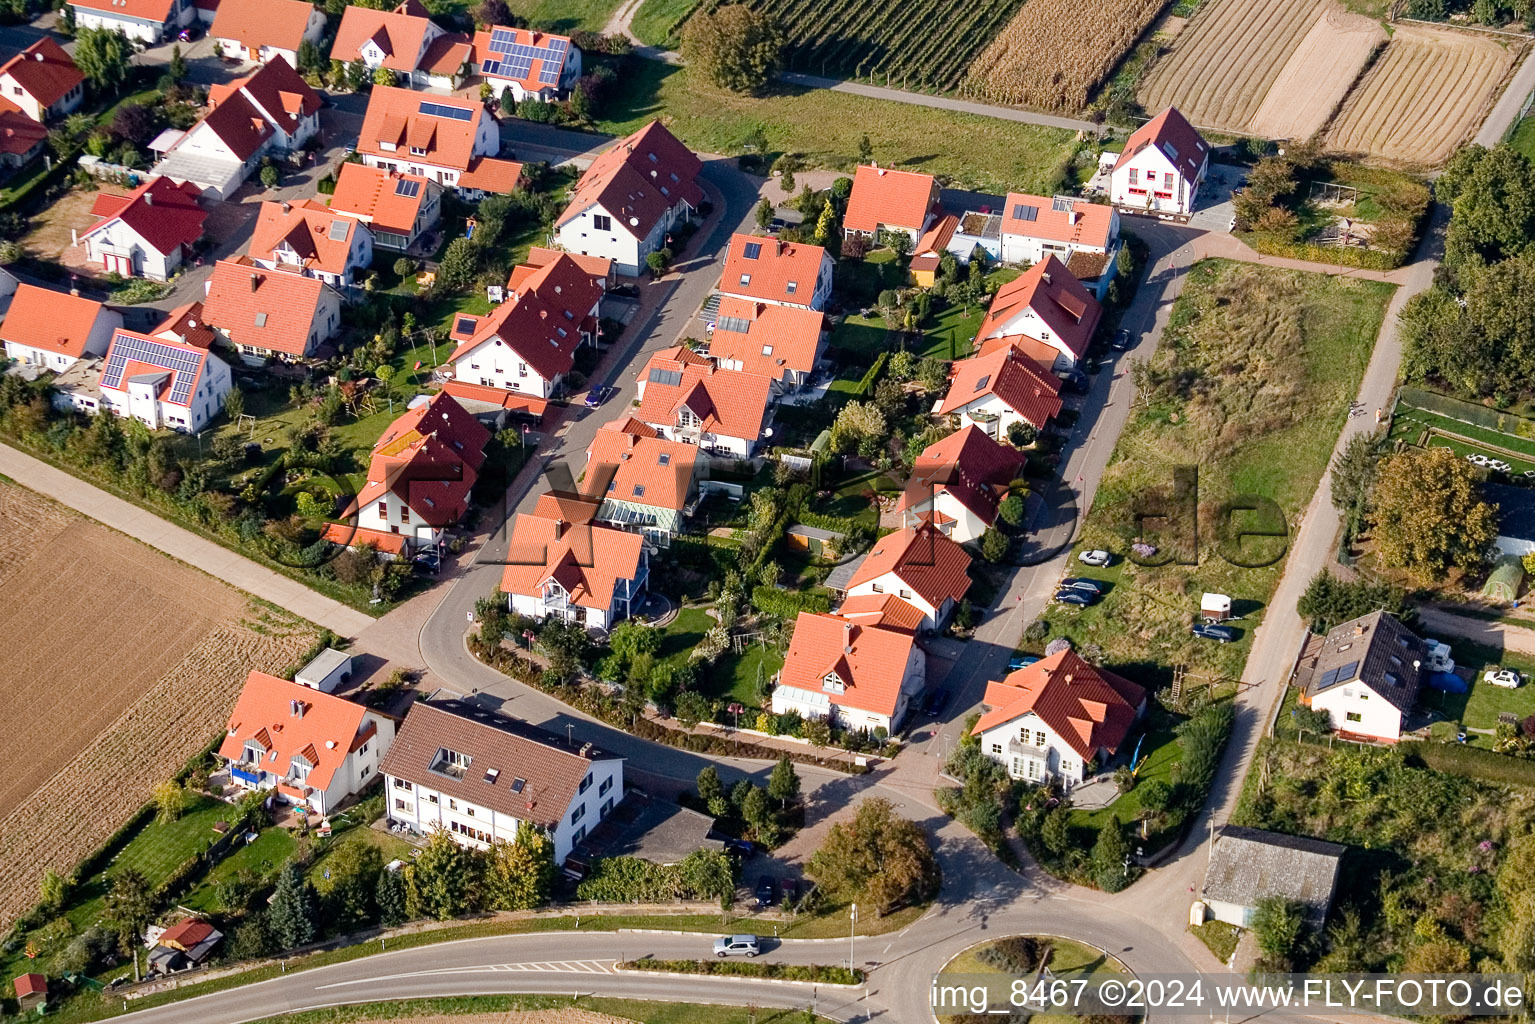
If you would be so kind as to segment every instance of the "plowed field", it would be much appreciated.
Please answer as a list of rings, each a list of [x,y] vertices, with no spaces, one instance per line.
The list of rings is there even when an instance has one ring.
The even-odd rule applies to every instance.
[[[1399,25],[1380,58],[1354,89],[1325,136],[1326,147],[1332,151],[1370,157],[1405,166],[1432,166],[1442,163],[1477,127],[1494,101],[1498,89],[1517,56],[1516,50],[1486,36],[1414,25]]]
[[[153,787],[214,738],[249,670],[280,671],[312,645],[318,633],[309,624],[261,606],[231,587],[15,485],[0,480],[0,663],[0,831],[0,929],[36,901],[37,885],[47,867],[65,873],[106,839],[149,795]]]

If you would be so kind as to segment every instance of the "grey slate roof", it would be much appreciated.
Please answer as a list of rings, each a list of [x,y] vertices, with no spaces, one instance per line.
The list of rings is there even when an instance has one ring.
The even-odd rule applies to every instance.
[[[1252,908],[1263,897],[1278,896],[1305,904],[1309,917],[1318,921],[1325,916],[1333,895],[1340,859],[1346,848],[1329,842],[1229,824],[1222,828],[1214,846],[1201,895],[1205,899]]]
[[[1392,616],[1380,610],[1335,626],[1324,638],[1314,659],[1300,667],[1298,679],[1308,697],[1356,682],[1363,683],[1405,714],[1413,709],[1421,680],[1421,667],[1427,659],[1427,648],[1423,641]]]
[[[868,554],[864,554],[847,562],[840,564],[833,568],[826,579],[825,586],[829,589],[839,592],[845,592],[850,582],[861,567]]]

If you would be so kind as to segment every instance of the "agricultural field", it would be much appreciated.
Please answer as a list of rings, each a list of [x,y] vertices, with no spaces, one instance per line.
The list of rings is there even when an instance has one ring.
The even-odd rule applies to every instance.
[[[1481,122],[1518,55],[1518,49],[1486,36],[1416,25],[1398,25],[1383,53],[1351,93],[1323,140],[1327,149],[1404,165],[1432,167],[1444,162]]]
[[[1166,54],[1156,62],[1139,91],[1140,102],[1150,112],[1175,104],[1195,125],[1275,138],[1307,137],[1323,127],[1386,35],[1373,20],[1346,11],[1336,0],[1269,0],[1256,11],[1251,0],[1205,0]]]
[[[1031,0],[983,51],[964,80],[963,93],[987,101],[1058,112],[1077,112],[1088,106],[1088,98],[1162,10],[1167,0],[1097,0],[1088,4],[1077,0]]]
[[[9,482],[0,483],[0,634],[17,640],[0,651],[0,703],[10,711],[0,730],[0,927],[5,927],[36,900],[39,879],[48,867],[66,873],[110,836],[149,796],[151,790],[215,737],[248,670],[282,671],[312,647],[319,636],[315,628]]]
[[[970,0],[962,5],[939,0],[837,0],[749,0],[749,5],[771,17],[784,32],[786,64],[792,70],[821,75],[866,79],[900,88],[928,91],[949,91],[958,86],[981,49],[1008,24],[1022,5],[1022,0]]]

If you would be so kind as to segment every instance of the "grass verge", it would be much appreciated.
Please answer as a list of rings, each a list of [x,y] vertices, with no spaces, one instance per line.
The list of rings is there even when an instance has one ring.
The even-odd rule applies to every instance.
[[[406,1021],[418,1018],[462,1018],[466,1024],[489,1024],[505,1020],[507,1014],[519,1011],[574,1009],[609,1015],[642,1024],[820,1024],[831,1024],[827,1018],[807,1015],[803,1009],[772,1009],[661,1002],[633,999],[531,995],[471,996],[359,1004],[263,1018],[261,1024],[377,1024],[381,1021]]]
[[[700,975],[794,981],[841,985],[856,985],[864,983],[865,975],[862,970],[823,965],[801,965],[720,959],[676,960],[643,959],[618,963],[617,970],[650,971],[691,975]]]
[[[1190,927],[1189,931],[1204,944],[1218,960],[1224,963],[1229,961],[1237,946],[1240,936],[1240,929],[1226,922],[1212,920],[1202,925]]]

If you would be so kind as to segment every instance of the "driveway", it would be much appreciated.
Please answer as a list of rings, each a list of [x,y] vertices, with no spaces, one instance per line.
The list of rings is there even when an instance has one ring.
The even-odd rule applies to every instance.
[[[1426,632],[1467,639],[1500,650],[1535,655],[1535,628],[1510,624],[1457,614],[1450,608],[1444,606],[1426,605],[1418,608],[1418,616]]]

